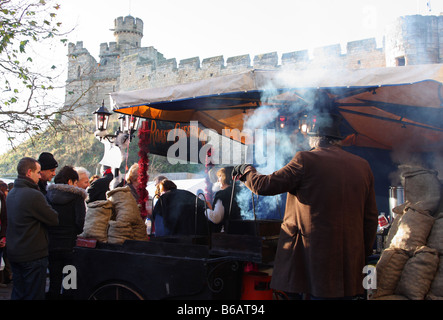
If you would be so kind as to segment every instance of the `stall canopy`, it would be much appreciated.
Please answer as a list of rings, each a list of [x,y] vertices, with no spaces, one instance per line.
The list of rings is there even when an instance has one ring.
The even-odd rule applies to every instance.
[[[346,135],[345,144],[350,145],[388,149],[404,147],[416,152],[434,151],[443,147],[443,64],[349,70],[333,70],[329,69],[309,70],[259,70],[255,69],[237,74],[221,76],[194,82],[165,87],[123,92],[111,93],[111,104],[115,112],[132,115],[153,120],[184,123],[196,120],[205,127],[213,129],[220,133],[225,129],[244,129],[246,119],[251,119],[251,115],[260,108],[274,109],[298,119],[303,116],[313,103],[313,97],[320,91],[325,93],[333,100],[337,110],[344,117],[343,130]]]

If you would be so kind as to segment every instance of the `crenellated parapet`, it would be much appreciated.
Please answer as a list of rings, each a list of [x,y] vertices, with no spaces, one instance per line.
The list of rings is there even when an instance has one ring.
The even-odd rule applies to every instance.
[[[75,43],[69,43],[68,46],[68,54],[73,54],[75,52],[82,52],[80,51],[88,52],[88,50],[83,47],[83,41],[79,41],[74,44]]]
[[[382,43],[378,43],[374,37],[341,44],[335,44],[314,48],[283,53],[279,55],[276,51],[258,54],[252,57],[248,54],[240,55],[226,58],[222,55],[211,57],[190,57],[179,61],[175,58],[166,58],[153,47],[141,47],[140,42],[143,35],[143,23],[140,19],[129,16],[115,19],[113,31],[117,42],[101,43],[98,63],[83,46],[83,42],[70,43],[68,47],[69,66],[67,90],[78,92],[86,86],[95,86],[86,99],[96,99],[91,105],[95,105],[103,100],[109,92],[168,86],[246,71],[252,69],[290,69],[294,70],[321,69],[355,69],[398,66],[410,64],[431,63],[443,63],[443,15],[438,16],[408,16],[399,18],[387,29]]]
[[[116,42],[110,42],[108,43],[101,43],[100,46],[99,57],[110,56],[116,56],[120,55],[121,51]]]
[[[114,20],[114,29],[110,30],[114,32],[114,36],[118,45],[124,48],[133,47],[137,48],[141,47],[141,40],[143,37],[143,22],[141,19],[130,16],[124,17],[119,17]]]
[[[135,33],[139,35],[139,36],[143,36],[143,21],[139,18],[135,18],[131,16],[127,16],[125,17],[119,17],[114,20],[114,29],[110,30],[115,32],[113,33]]]

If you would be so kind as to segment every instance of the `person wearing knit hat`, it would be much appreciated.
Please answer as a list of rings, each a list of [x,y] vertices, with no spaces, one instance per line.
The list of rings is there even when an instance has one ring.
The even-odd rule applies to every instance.
[[[58,165],[57,161],[55,160],[53,155],[51,153],[47,152],[42,152],[39,157],[38,160],[41,166],[41,177],[38,183],[40,190],[43,194],[46,194],[47,183],[51,181],[56,174],[55,172]]]

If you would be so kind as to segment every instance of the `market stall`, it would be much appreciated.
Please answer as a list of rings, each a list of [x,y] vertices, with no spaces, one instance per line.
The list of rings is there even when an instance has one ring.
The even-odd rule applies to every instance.
[[[111,104],[115,112],[145,119],[140,133],[140,147],[142,160],[149,153],[167,156],[169,148],[178,140],[167,140],[166,136],[173,130],[181,129],[189,139],[194,131],[198,138],[205,128],[213,130],[222,137],[228,130],[242,133],[248,129],[266,128],[280,131],[293,142],[302,140],[305,126],[314,121],[319,113],[340,114],[343,118],[341,130],[345,136],[344,145],[368,158],[381,184],[381,197],[388,201],[389,175],[396,166],[392,162],[387,166],[382,162],[393,153],[401,151],[402,155],[415,154],[432,154],[434,160],[443,155],[443,64],[354,70],[314,70],[296,71],[274,70],[256,70],[167,87],[111,93]],[[211,234],[207,237],[180,237],[151,241],[141,244],[133,244],[127,241],[118,248],[110,248],[101,244],[95,248],[76,248],[82,261],[90,261],[98,252],[127,257],[130,266],[134,253],[140,257],[136,260],[151,263],[150,276],[162,280],[158,287],[144,288],[152,278],[138,282],[135,297],[152,299],[189,297],[204,298],[239,298],[240,283],[239,274],[226,274],[234,288],[225,295],[214,295],[207,281],[213,263],[272,263],[272,254],[278,232],[279,219],[267,220],[269,216],[257,217],[254,210],[254,218],[237,222],[231,231],[224,234]],[[115,279],[115,273],[96,281],[93,288],[83,289],[83,298],[94,296],[96,291],[106,286],[110,279]],[[258,139],[248,140],[241,134],[224,137],[242,146],[254,147]],[[204,150],[207,140],[197,138],[194,145],[198,153],[208,155],[213,151],[214,145]],[[126,278],[122,283],[116,281],[113,290],[136,283],[136,279]],[[194,279],[192,287],[202,285],[194,290],[186,291],[187,284],[181,282],[183,277]],[[188,246],[185,250],[175,250],[167,246],[170,242]],[[200,157],[193,160],[211,166],[208,158]],[[165,268],[164,264],[184,266],[174,270]],[[257,114],[265,117],[266,122],[258,122]],[[177,275],[177,282],[166,280]],[[396,222],[400,224],[403,211]],[[124,273],[123,264],[118,271]],[[192,141],[186,146],[192,148]],[[427,212],[431,217],[435,212]],[[238,243],[245,244],[239,248]]]

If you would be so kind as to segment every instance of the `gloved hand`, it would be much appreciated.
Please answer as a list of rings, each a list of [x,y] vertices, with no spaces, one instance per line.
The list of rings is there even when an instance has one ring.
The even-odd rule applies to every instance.
[[[253,166],[249,164],[243,164],[234,166],[232,172],[232,178],[238,177],[240,181],[244,181],[246,179],[245,175],[245,171],[246,173],[248,167]]]

